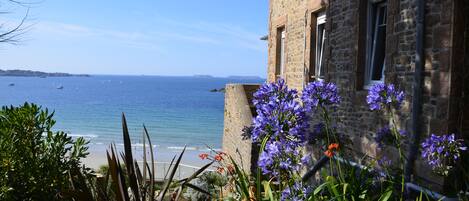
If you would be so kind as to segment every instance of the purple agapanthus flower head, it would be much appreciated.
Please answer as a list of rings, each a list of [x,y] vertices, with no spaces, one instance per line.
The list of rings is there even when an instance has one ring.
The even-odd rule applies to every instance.
[[[298,183],[294,183],[291,187],[287,187],[282,191],[280,200],[283,201],[300,201],[307,200],[312,191],[312,188],[303,184],[302,182],[296,182]]]
[[[308,121],[308,117],[304,108],[298,101],[298,95],[296,90],[289,89],[282,79],[274,83],[266,84],[262,85],[258,91],[254,93],[254,98],[253,102],[256,108],[257,116],[254,118],[251,133],[251,139],[256,143],[266,142],[266,146],[260,156],[258,163],[264,174],[278,175],[278,170],[281,169],[290,171],[299,169],[301,155],[298,150],[306,143],[306,134],[309,126]]]
[[[308,127],[308,118],[304,109],[297,100],[298,96],[296,90],[290,89],[287,87],[284,81],[280,79],[280,80],[274,83],[266,84],[262,85],[258,91],[254,93],[254,97],[253,102],[256,108],[257,116],[253,119],[252,140],[258,143],[268,136],[272,139],[280,139],[287,138],[294,142],[301,143],[305,142],[305,131]]]
[[[464,145],[463,140],[455,138],[455,134],[444,135],[438,136],[431,133],[431,136],[425,139],[423,143],[421,144],[422,148],[422,156],[437,174],[447,175],[454,165],[458,160],[462,151],[466,151],[467,147]]]
[[[380,167],[385,168],[390,167],[392,163],[392,161],[385,156],[382,156],[377,162]]]
[[[370,88],[370,89],[366,98],[366,102],[368,103],[370,110],[380,110],[384,108],[393,107],[396,109],[399,109],[401,105],[405,98],[405,95],[403,91],[401,91],[397,90],[393,84],[386,85],[383,83],[379,83],[374,85]]]
[[[385,126],[378,130],[374,138],[375,140],[378,144],[379,148],[383,148],[385,144],[391,144],[395,141],[396,137],[392,134],[391,128],[389,126]],[[408,133],[404,130],[399,130],[398,132],[401,138],[405,138],[407,134]]]
[[[315,81],[310,83],[304,88],[303,93],[301,98],[307,110],[311,110],[319,106],[323,107],[328,106],[335,106],[339,104],[341,100],[339,93],[338,95],[338,90],[337,86],[333,83],[329,83],[322,81]]]

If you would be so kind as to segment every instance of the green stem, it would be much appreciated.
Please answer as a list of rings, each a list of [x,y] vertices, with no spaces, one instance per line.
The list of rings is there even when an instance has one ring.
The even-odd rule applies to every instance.
[[[336,137],[335,133],[332,133],[332,129],[330,125],[331,120],[330,119],[329,115],[326,108],[322,106],[321,107],[321,108],[323,112],[323,117],[325,121],[327,140],[327,146],[330,145],[330,136],[331,134],[333,138],[335,143],[338,143],[337,137]],[[341,162],[337,160],[334,162],[336,162],[339,175],[339,179],[342,183],[344,181],[341,169],[340,163]],[[333,173],[333,169],[332,164],[333,166],[332,159],[333,158],[330,158],[330,162],[331,174]],[[340,150],[339,151],[340,153]]]
[[[257,174],[256,189],[256,197],[259,201],[261,198],[261,170],[258,166],[257,170]],[[266,135],[262,141],[259,153],[258,161],[260,157],[260,154],[262,154],[265,148],[267,142],[270,137],[270,135]]]
[[[387,108],[390,112],[392,124],[392,132],[395,138],[395,143],[398,149],[399,155],[400,166],[401,172],[401,196],[400,200],[401,200],[403,199],[405,182],[404,174],[405,176],[404,169],[404,157],[402,152],[401,143],[401,137],[399,132],[397,128],[396,122],[394,116],[395,116],[393,111],[391,108]]]

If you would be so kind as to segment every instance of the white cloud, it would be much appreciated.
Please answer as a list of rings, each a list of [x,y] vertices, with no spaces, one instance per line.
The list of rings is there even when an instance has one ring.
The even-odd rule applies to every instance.
[[[146,26],[153,27],[159,27],[159,30],[139,31],[126,31],[103,28],[98,28],[76,24],[47,21],[39,21],[32,26],[32,30],[35,32],[48,35],[58,38],[62,37],[73,38],[81,38],[92,37],[104,40],[108,40],[138,48],[144,48],[157,49],[160,43],[166,41],[184,41],[190,43],[208,44],[217,46],[245,48],[251,50],[265,52],[266,50],[265,42],[258,39],[262,34],[252,32],[235,25],[225,24],[219,24],[207,22],[181,22],[165,19],[158,19],[157,23]],[[0,19],[9,23],[14,24],[15,20],[5,19]]]

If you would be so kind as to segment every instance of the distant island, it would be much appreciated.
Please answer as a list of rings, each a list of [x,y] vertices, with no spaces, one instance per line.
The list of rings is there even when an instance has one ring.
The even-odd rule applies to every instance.
[[[256,79],[260,80],[261,79],[265,79],[258,76],[238,76],[232,75],[234,76],[229,76],[226,78],[233,79]]]
[[[24,70],[1,70],[0,68],[0,76],[11,76],[30,77],[44,77],[42,78],[49,77],[88,77],[91,75],[85,74],[73,74],[56,72],[54,73],[50,73],[38,71]]]
[[[251,79],[256,80],[260,80],[265,79],[258,76],[241,76],[233,75],[225,77],[218,77],[210,75],[193,75],[193,77],[200,78],[220,78],[237,79],[246,79],[250,80]]]

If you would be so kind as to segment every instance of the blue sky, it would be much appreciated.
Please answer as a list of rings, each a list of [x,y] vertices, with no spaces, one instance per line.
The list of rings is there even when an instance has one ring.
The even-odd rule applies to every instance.
[[[255,75],[265,77],[267,61],[267,43],[258,39],[267,33],[268,23],[268,0],[161,0],[135,1],[87,0],[74,1],[70,0],[44,0],[40,3],[31,6],[28,23],[33,25],[24,36],[20,45],[12,45],[0,44],[0,69],[28,69],[52,72],[87,73],[91,74],[180,75],[208,74],[217,76],[238,75]],[[0,22],[11,27],[20,20],[26,9],[21,7],[5,7],[11,14],[0,16]]]

